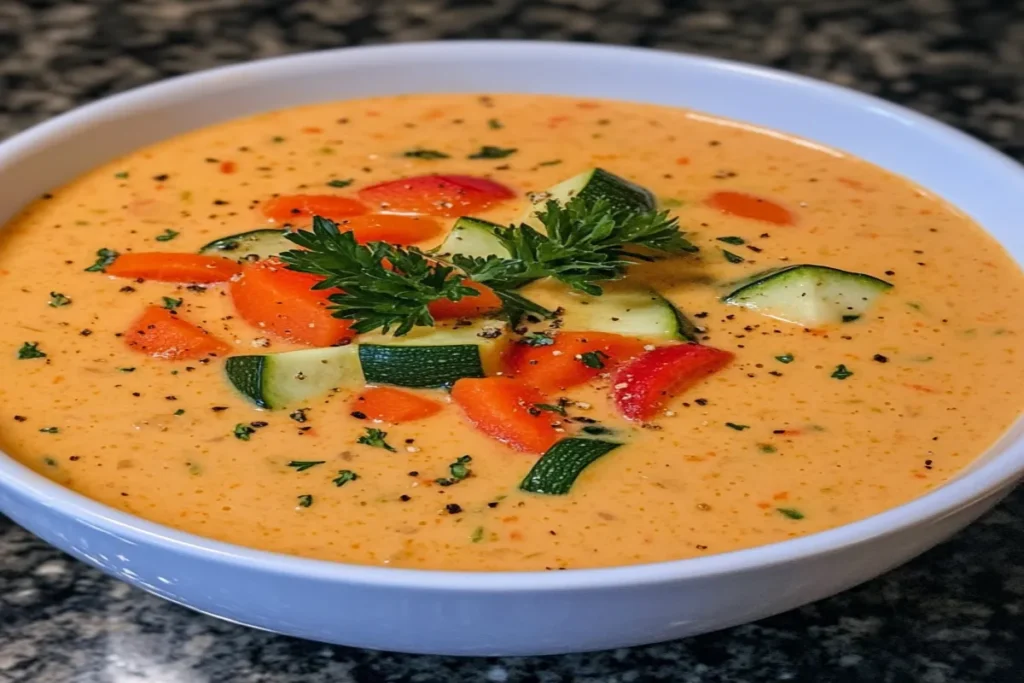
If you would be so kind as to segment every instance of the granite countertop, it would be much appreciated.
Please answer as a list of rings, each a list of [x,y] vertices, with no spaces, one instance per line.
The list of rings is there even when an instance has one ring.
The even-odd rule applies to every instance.
[[[1024,672],[1024,488],[969,529],[902,568],[834,598],[756,623],[673,643],[592,654],[539,658],[465,659],[398,655],[322,645],[254,631],[190,612],[115,581],[49,547],[0,517],[0,682],[51,683],[330,683],[389,681],[588,683],[817,681],[956,683],[1022,681]],[[563,0],[546,2],[431,0],[388,1],[162,0],[123,3],[116,0],[0,0],[0,137],[96,98],[172,75],[277,54],[358,44],[445,38],[542,38],[624,43],[703,53],[781,67],[874,93],[938,117],[1024,160],[1024,3],[1019,0],[698,0],[685,3],[654,0]]]

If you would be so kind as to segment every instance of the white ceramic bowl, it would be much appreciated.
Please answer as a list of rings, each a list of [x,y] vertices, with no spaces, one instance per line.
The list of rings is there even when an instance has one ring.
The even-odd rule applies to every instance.
[[[353,566],[256,551],[183,533],[122,513],[64,489],[0,454],[0,509],[23,526],[72,555],[134,585],[197,610],[251,626],[333,643],[410,652],[474,655],[559,653],[647,643],[700,633],[768,616],[830,595],[875,576],[923,552],[988,510],[1015,485],[1024,470],[1024,425],[1021,421],[967,472],[935,492],[887,512],[836,529],[785,542],[703,558],[620,568],[518,573],[464,573]],[[262,111],[320,101],[413,92],[526,92],[624,99],[688,107],[795,134],[848,151],[905,176],[958,205],[1007,247],[1019,264],[1024,257],[1024,169],[976,141],[926,117],[851,91],[775,71],[709,59],[633,49],[548,43],[460,42],[349,49],[263,61],[179,78],[104,100],[47,122],[0,145],[0,223],[32,198],[115,156],[194,128]]]

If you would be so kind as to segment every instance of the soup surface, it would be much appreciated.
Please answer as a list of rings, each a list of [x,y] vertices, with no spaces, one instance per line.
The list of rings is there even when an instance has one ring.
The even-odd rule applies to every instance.
[[[268,113],[199,130],[116,159],[36,201],[0,232],[0,291],[6,323],[0,333],[0,447],[41,474],[103,503],[179,529],[256,548],[347,562],[433,569],[530,570],[607,566],[686,558],[775,542],[841,525],[899,505],[940,486],[982,453],[1018,416],[1024,391],[1020,271],[1003,250],[960,212],[902,179],[835,150],[693,112],[631,103],[517,95],[438,95],[345,101]],[[314,275],[294,273],[269,255],[284,242],[277,233],[222,242],[189,259],[212,241],[260,228],[306,228],[313,213],[335,219],[361,241],[379,239],[430,248],[442,243],[459,215],[473,215],[505,226],[539,209],[590,235],[601,216],[571,216],[566,203],[585,192],[535,194],[597,166],[609,197],[635,202],[618,215],[597,199],[619,228],[630,215],[654,225],[658,217],[642,208],[645,187],[699,251],[688,254],[680,241],[651,263],[620,255],[622,281],[592,300],[543,278],[514,291],[556,315],[530,314],[511,330],[493,292],[431,306],[438,328],[414,327],[405,342],[446,333],[459,343],[425,342],[460,356],[400,355],[379,330],[357,337],[328,313]],[[459,379],[452,390],[424,387],[442,366],[458,376],[488,374],[488,379]],[[739,293],[737,281],[773,268],[808,264],[836,269],[795,268],[764,277]],[[276,354],[325,347],[324,357],[295,365]],[[386,268],[362,266],[346,277],[387,279]],[[267,357],[239,362],[233,384],[224,359],[238,355]],[[534,470],[541,453],[563,439],[562,451]],[[411,279],[393,254],[386,260],[404,283]],[[407,385],[367,393],[366,385]],[[384,301],[375,315],[400,310]],[[674,318],[673,304],[696,328]]]

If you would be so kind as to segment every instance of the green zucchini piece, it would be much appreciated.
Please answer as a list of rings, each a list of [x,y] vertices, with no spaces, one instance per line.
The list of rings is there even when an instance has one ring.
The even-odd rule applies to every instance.
[[[480,219],[469,217],[460,217],[455,223],[443,243],[438,247],[437,252],[442,255],[448,255],[457,254],[472,257],[480,257],[485,258],[492,255],[496,255],[508,258],[509,252],[495,234],[495,230],[502,226]]]
[[[622,445],[621,443],[585,438],[567,438],[557,442],[542,455],[522,481],[519,488],[527,492],[548,495],[562,495],[567,494],[582,471],[596,460]]]
[[[647,213],[655,210],[657,200],[649,190],[600,168],[592,168],[553,186],[544,192],[534,193],[530,196],[531,204],[521,222],[540,228],[540,223],[536,216],[537,212],[543,210],[548,200],[554,200],[564,205],[571,199],[578,197],[589,203],[602,199],[607,200],[613,210],[637,213]]]
[[[647,288],[619,283],[602,284],[604,292],[601,296],[578,295],[566,299],[565,312],[562,318],[562,328],[569,330],[583,330],[614,333],[629,336],[655,339],[696,341],[699,330],[674,304],[657,292]]]
[[[199,254],[212,255],[235,259],[239,261],[248,260],[261,260],[298,247],[285,237],[288,231],[280,229],[258,229],[221,238],[213,241],[200,248]]]
[[[334,388],[363,386],[364,380],[360,367],[358,349],[353,345],[260,355],[234,356],[228,358],[225,364],[225,372],[228,379],[237,390],[259,407],[269,409],[279,409],[309,400],[327,393]]]
[[[463,377],[483,377],[499,370],[502,356],[510,342],[505,323],[499,321],[482,321],[473,325],[430,328],[415,328],[405,336],[365,335],[361,338],[358,351],[363,374],[368,383],[423,388],[448,386]]]
[[[892,288],[893,284],[867,274],[845,271],[825,266],[802,264],[783,267],[759,273],[745,280],[722,299],[725,303],[744,307],[778,319],[810,327],[816,327],[854,320],[865,313],[879,296]]]

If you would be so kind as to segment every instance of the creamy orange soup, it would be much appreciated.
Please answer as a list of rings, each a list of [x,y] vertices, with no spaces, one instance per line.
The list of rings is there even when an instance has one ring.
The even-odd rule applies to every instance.
[[[37,200],[0,232],[0,292],[6,320],[0,335],[0,444],[8,454],[51,479],[105,504],[178,529],[255,548],[346,562],[432,569],[531,570],[608,566],[695,557],[775,542],[835,527],[895,507],[942,485],[982,453],[1017,417],[1024,392],[1024,369],[1020,356],[1022,276],[1007,254],[965,215],[899,177],[843,153],[697,113],[641,104],[518,95],[437,95],[346,101],[273,112],[198,130],[112,161]],[[702,328],[697,342],[735,354],[731,363],[685,388],[644,421],[626,420],[612,399],[617,380],[606,367],[589,381],[544,396],[566,413],[539,410],[561,438],[597,423],[624,444],[585,467],[566,495],[531,494],[518,488],[540,454],[516,451],[474,425],[444,389],[406,389],[441,406],[433,416],[392,423],[362,419],[355,398],[363,388],[340,388],[283,410],[259,410],[224,379],[225,356],[307,349],[240,317],[226,283],[193,286],[86,271],[99,251],[192,253],[216,238],[280,224],[263,211],[276,195],[313,194],[352,197],[374,183],[427,174],[458,174],[488,178],[515,192],[475,214],[503,225],[518,220],[529,204],[527,196],[591,167],[600,167],[649,189],[701,251],[629,268],[627,281],[652,286]],[[742,277],[786,264],[817,264],[877,277],[893,284],[860,317],[837,324],[805,327],[721,300]],[[227,351],[192,360],[166,360],[129,345],[126,330],[154,303],[223,342]],[[708,199],[725,190],[763,199],[750,218]],[[541,284],[534,286],[539,301],[558,306]],[[435,217],[447,232],[454,216]],[[310,224],[300,211],[291,225]],[[664,343],[643,341],[644,353]],[[436,246],[444,233],[419,244]]]

